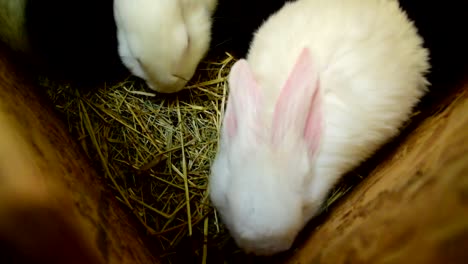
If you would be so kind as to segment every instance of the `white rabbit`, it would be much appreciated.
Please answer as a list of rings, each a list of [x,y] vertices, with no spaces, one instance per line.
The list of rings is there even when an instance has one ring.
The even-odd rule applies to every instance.
[[[272,255],[289,249],[299,233],[308,221],[318,213],[331,189],[344,174],[357,166],[397,133],[427,89],[426,74],[429,70],[428,54],[416,29],[396,1],[382,0],[299,0],[284,5],[280,10],[268,18],[256,33],[246,59],[238,60],[231,70],[229,77],[230,92],[220,137],[220,147],[211,169],[209,181],[210,198],[237,244],[246,252],[258,255]]]
[[[150,88],[156,91],[164,93],[173,93],[183,89],[188,80],[192,78],[198,65],[208,50],[211,38],[212,15],[216,6],[217,0],[114,0],[114,14],[117,27],[118,47],[119,54],[125,66],[135,75],[145,80]]]

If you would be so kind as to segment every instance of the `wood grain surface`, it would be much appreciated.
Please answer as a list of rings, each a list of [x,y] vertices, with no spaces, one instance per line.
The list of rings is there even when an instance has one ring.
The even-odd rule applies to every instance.
[[[286,263],[293,264],[329,264],[362,263],[384,264],[397,263],[468,263],[468,81],[446,105],[442,110],[425,120],[401,142],[389,159],[382,163],[360,184],[334,207],[323,223],[310,233],[309,237]]]
[[[27,75],[0,46],[0,246],[2,263],[133,263],[158,263],[150,243],[144,240],[144,236],[129,212],[125,211],[85,157],[78,144],[72,140],[65,126],[57,117],[50,103],[41,96],[41,92],[28,80]]]

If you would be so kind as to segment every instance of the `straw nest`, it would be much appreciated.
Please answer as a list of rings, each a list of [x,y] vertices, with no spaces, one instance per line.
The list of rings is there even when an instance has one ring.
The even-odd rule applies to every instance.
[[[228,233],[223,227],[210,204],[208,196],[207,183],[211,163],[216,153],[219,133],[227,95],[227,76],[235,58],[228,54],[216,62],[208,61],[202,63],[197,73],[185,91],[174,95],[163,95],[150,92],[142,81],[131,76],[119,83],[104,85],[97,90],[87,92],[54,82],[46,78],[41,79],[41,85],[46,87],[49,95],[57,109],[64,114],[69,127],[89,157],[101,171],[118,200],[132,211],[150,235],[156,236],[164,253],[162,257],[169,260],[182,245],[190,244],[190,254],[198,256],[205,261],[210,252],[221,251],[231,254],[243,254],[233,244]],[[338,187],[332,194],[326,204],[326,208],[350,188],[349,184]]]

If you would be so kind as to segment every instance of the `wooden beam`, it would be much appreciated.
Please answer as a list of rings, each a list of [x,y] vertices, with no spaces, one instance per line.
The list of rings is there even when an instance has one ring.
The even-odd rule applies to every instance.
[[[72,140],[65,126],[57,117],[49,101],[43,98],[40,91],[28,80],[27,75],[0,47],[0,242],[3,258],[9,258],[5,263],[135,263],[159,263],[153,252],[152,244],[145,240],[130,212],[124,210],[111,191],[87,160],[78,144]]]
[[[292,264],[318,263],[323,264],[368,263],[378,264],[401,263],[468,263],[468,82],[445,109],[423,121],[398,147],[388,160],[379,165],[370,175],[337,205],[331,211],[324,223],[313,230],[306,242],[301,246],[287,263]]]

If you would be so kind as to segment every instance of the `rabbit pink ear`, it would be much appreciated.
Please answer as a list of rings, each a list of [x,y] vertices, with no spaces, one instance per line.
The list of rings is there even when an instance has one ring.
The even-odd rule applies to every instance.
[[[224,128],[229,138],[233,137],[237,132],[240,117],[243,122],[252,122],[254,117],[255,117],[259,106],[259,96],[260,94],[258,85],[249,66],[247,60],[241,59],[236,62],[232,67],[229,76],[229,95],[226,108],[224,120]]]
[[[318,71],[313,64],[309,49],[304,48],[300,54],[282,90],[276,105],[273,115],[272,136],[273,144],[277,145],[285,143],[289,145],[288,139],[294,139],[298,137],[302,137],[308,145],[309,151],[312,155],[316,151],[321,134],[322,110],[321,112],[322,98],[320,92]]]

